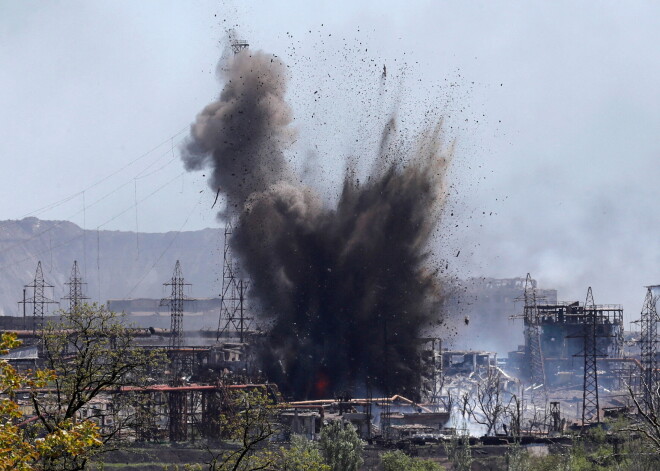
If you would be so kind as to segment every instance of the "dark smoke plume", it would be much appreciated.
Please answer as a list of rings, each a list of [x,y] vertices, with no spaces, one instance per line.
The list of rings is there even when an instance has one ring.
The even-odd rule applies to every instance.
[[[218,100],[208,105],[198,116],[191,129],[191,136],[183,153],[183,159],[187,170],[198,170],[210,166],[213,171],[209,184],[215,190],[220,190],[226,195],[229,208],[239,212],[250,193],[262,191],[286,176],[286,164],[281,150],[290,140],[292,132],[288,126],[292,120],[290,106],[283,100],[286,89],[286,72],[284,64],[276,57],[260,52],[247,51],[231,57],[218,68],[220,77],[225,85]]]
[[[185,159],[189,170],[210,166],[214,173],[209,185],[222,191],[237,209],[239,219],[231,243],[252,283],[251,294],[273,326],[259,356],[268,379],[277,382],[284,391],[296,398],[325,397],[345,391],[363,393],[366,386],[380,393],[395,392],[415,396],[420,380],[419,337],[439,320],[442,294],[437,274],[432,270],[427,246],[436,229],[444,197],[444,179],[450,151],[442,151],[441,127],[437,125],[409,143],[397,136],[394,119],[387,124],[371,177],[361,184],[348,172],[336,207],[325,204],[316,192],[293,179],[283,157],[282,146],[289,132],[290,112],[283,100],[285,85],[282,62],[264,53],[241,52],[229,62],[228,79],[219,101],[208,106],[193,125]]]

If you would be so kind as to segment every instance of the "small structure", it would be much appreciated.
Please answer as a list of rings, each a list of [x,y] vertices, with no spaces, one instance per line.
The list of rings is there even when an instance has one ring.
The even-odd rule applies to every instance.
[[[449,420],[449,411],[444,410],[440,411],[431,409],[437,409],[437,405],[418,404],[400,395],[389,397],[379,398],[345,399],[340,400],[334,399],[304,401],[288,403],[286,412],[282,415],[286,419],[285,424],[293,423],[291,417],[297,413],[297,418],[302,424],[302,411],[314,410],[320,423],[325,423],[333,421],[342,421],[353,425],[362,439],[370,439],[384,436],[390,439],[396,439],[415,430],[438,434],[445,427]],[[311,433],[311,418],[310,422],[305,433]],[[393,426],[405,426],[397,431]],[[318,427],[313,433],[319,433]]]
[[[445,375],[450,375],[476,372],[481,369],[485,369],[497,366],[497,354],[492,352],[478,351],[452,351],[442,351],[442,368]]]

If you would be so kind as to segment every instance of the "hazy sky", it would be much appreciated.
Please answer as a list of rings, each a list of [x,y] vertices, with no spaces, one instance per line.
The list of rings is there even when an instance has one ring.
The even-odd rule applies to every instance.
[[[234,26],[253,46],[279,55],[290,67],[290,94],[298,137],[290,158],[331,200],[350,154],[367,169],[368,155],[382,121],[396,109],[406,132],[413,133],[425,112],[446,117],[445,127],[458,146],[451,175],[452,193],[436,250],[460,276],[524,276],[528,271],[545,286],[559,288],[561,299],[584,299],[588,285],[593,287],[596,303],[623,303],[628,317],[637,317],[644,298],[643,284],[660,283],[659,207],[660,131],[660,6],[655,2],[386,2],[249,2],[83,1],[41,2],[0,0],[0,157],[2,161],[0,219],[18,219],[31,214],[44,219],[67,219],[87,228],[151,231],[189,230],[218,225],[210,207],[214,197],[201,174],[184,174],[177,150],[194,116],[220,92],[215,70],[226,28]],[[389,72],[386,91],[379,85],[384,64]]]

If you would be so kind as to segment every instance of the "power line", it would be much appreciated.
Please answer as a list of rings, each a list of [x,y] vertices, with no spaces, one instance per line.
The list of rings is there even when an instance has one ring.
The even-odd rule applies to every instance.
[[[86,240],[85,234],[86,228],[86,216],[85,195],[84,191],[82,195],[83,205],[83,269],[85,277],[87,276],[87,261]]]
[[[43,235],[55,229],[68,222],[68,220],[64,220],[58,222],[26,239],[19,242],[0,251],[0,253],[6,252],[20,245],[24,245],[26,243],[38,238]],[[86,206],[87,209],[96,205],[106,198],[120,189],[129,185],[133,181],[130,180],[119,187],[118,187],[92,203]],[[144,201],[181,176],[184,172],[177,174],[173,179],[166,182],[144,198],[137,202],[140,203]],[[97,227],[101,227],[111,222],[136,206],[134,204],[98,226]],[[70,219],[75,216],[86,210],[84,207],[83,209],[71,215],[66,219]]]
[[[100,232],[98,226],[96,230],[97,240],[97,269],[98,295],[98,299],[99,305],[102,301],[101,300],[101,281],[100,258]]]
[[[197,206],[201,203],[202,198],[201,195],[198,201],[191,209],[183,223],[175,233],[174,236],[152,265],[144,274],[140,279],[133,287],[125,297],[126,299],[130,299],[132,295],[135,291],[149,274],[156,266],[171,247],[178,237],[188,222],[193,213]]]
[[[173,178],[169,180],[152,192],[145,197],[141,199],[136,203],[127,208],[106,221],[98,226],[96,227],[98,228],[102,227],[107,224],[115,220],[127,212],[135,208],[137,204],[143,202],[179,178],[179,177],[186,172],[182,172],[177,175]]]
[[[187,125],[171,136],[154,147],[118,169],[79,191],[60,200],[28,213],[21,217],[20,219],[34,215],[53,208],[65,203],[81,195],[83,192],[88,191],[104,182],[143,159],[144,158],[166,143],[171,142],[171,139],[179,135],[188,129]]]
[[[142,203],[157,193],[180,177],[184,172],[183,172],[172,179],[171,179],[143,198],[137,202]],[[24,258],[11,263],[3,264],[0,268],[5,268],[19,264],[33,259],[44,252],[44,250],[37,251],[35,255]],[[81,238],[85,238],[85,230],[79,235],[75,236],[62,242],[52,247],[52,249],[57,249],[65,246]],[[104,226],[115,220],[122,215],[134,208],[134,205],[132,205],[107,220],[103,223],[96,227],[97,231]],[[17,245],[16,243],[15,245],[0,251],[0,253],[6,252]],[[62,224],[56,223],[52,229]],[[33,237],[25,241],[32,240],[37,237]],[[185,221],[192,215],[192,212]]]
[[[75,196],[82,195],[83,201],[83,208],[67,217],[66,220],[58,222],[26,239],[20,241],[0,251],[0,253],[6,252],[18,246],[24,245],[25,243],[35,239],[57,228],[66,223],[71,219],[79,214],[83,213],[84,225],[86,225],[86,210],[93,207],[125,187],[131,184],[134,180],[134,178],[116,187],[112,190],[88,205],[85,204],[85,196],[86,190],[76,194]],[[145,178],[154,174],[161,170],[171,163],[175,159],[169,160],[168,164],[150,173],[150,174],[139,177],[139,173],[135,178]],[[167,152],[161,155],[158,159],[169,153],[169,149]],[[107,221],[98,227],[101,227],[111,221]],[[7,221],[2,225],[8,225]],[[176,178],[182,175],[178,174]],[[128,209],[134,209],[132,207]]]
[[[141,179],[146,178],[162,170],[168,166],[173,162],[180,159],[177,157],[173,157],[160,167],[156,169],[145,175],[141,175],[148,167],[144,169],[143,170],[142,172],[138,173],[135,179]],[[184,140],[182,140],[178,142],[180,143]],[[154,161],[155,164],[158,161]],[[164,156],[166,153],[162,155]]]
[[[137,181],[138,180],[134,179],[134,196],[135,212],[135,216],[136,238],[136,253],[137,251],[136,259],[139,259],[139,239],[138,212],[137,189]]]

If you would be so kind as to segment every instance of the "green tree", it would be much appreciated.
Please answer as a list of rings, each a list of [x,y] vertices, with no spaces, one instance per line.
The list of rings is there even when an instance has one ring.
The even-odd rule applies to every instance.
[[[470,471],[473,460],[471,448],[469,441],[469,434],[465,431],[461,433],[454,432],[449,440],[444,443],[445,450],[454,471]]]
[[[330,466],[325,463],[320,451],[318,444],[300,435],[293,435],[289,449],[281,446],[279,450],[270,454],[271,467],[269,469],[280,471],[330,471]]]
[[[273,398],[268,396],[268,392],[259,388],[252,390],[242,390],[228,394],[229,398],[225,411],[220,418],[220,422],[223,432],[223,448],[219,451],[213,451],[207,446],[207,452],[212,456],[208,463],[210,471],[254,471],[264,469],[272,469],[276,460],[275,454],[265,451],[266,441],[278,431],[275,425],[278,409]]]
[[[653,441],[648,439],[643,433],[630,433],[633,427],[632,423],[640,418],[622,416],[610,422],[610,429],[613,437],[614,449],[618,458],[622,464],[627,466],[626,470],[635,471],[655,471],[660,469],[660,455],[655,448]]]
[[[62,429],[62,424],[73,423],[82,418],[87,422],[95,422],[101,425],[98,429],[100,439],[105,445],[114,441],[119,432],[132,425],[133,416],[125,408],[120,415],[121,408],[114,401],[127,399],[121,395],[111,394],[122,386],[138,386],[148,384],[151,370],[161,367],[165,360],[164,353],[159,350],[147,350],[134,346],[134,329],[123,324],[121,316],[108,310],[103,306],[82,304],[70,312],[60,312],[60,322],[49,322],[42,331],[44,371],[52,372],[44,387],[38,385],[31,387],[30,398],[38,421],[36,433],[52,434]],[[85,466],[90,454],[65,454],[44,461],[44,469],[63,470],[82,470]],[[95,450],[99,453],[108,447],[100,447]],[[91,407],[102,403],[105,407]]]
[[[510,446],[506,454],[506,471],[529,471],[531,468],[530,457],[529,455],[518,442],[514,442],[514,444]]]
[[[38,371],[34,373],[20,374],[5,360],[0,360],[0,471],[25,471],[46,469],[48,464],[60,460],[64,457],[85,457],[101,444],[98,428],[94,423],[88,420],[76,422],[70,419],[65,419],[52,423],[52,429],[35,437],[28,433],[23,425],[26,420],[16,399],[17,391],[25,387],[42,388],[57,377],[52,371]],[[0,354],[4,354],[21,345],[14,334],[3,333],[0,339]]]
[[[438,464],[430,460],[415,459],[407,455],[403,452],[399,450],[384,453],[381,457],[381,461],[385,471],[442,471],[445,469]]]
[[[362,456],[363,448],[363,443],[357,433],[355,428],[350,424],[345,425],[339,421],[334,421],[322,429],[320,440],[320,448],[326,462],[332,471],[357,471],[363,462]]]

